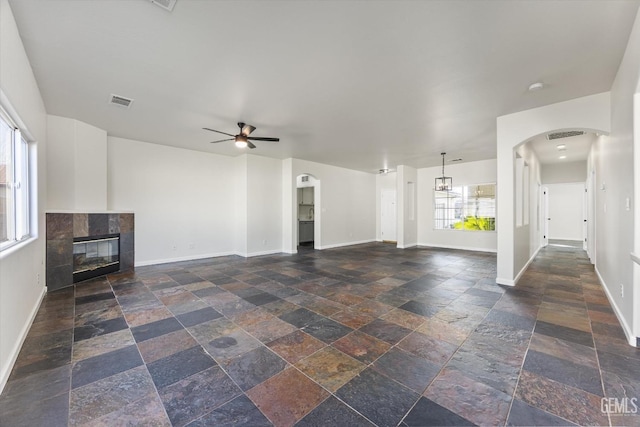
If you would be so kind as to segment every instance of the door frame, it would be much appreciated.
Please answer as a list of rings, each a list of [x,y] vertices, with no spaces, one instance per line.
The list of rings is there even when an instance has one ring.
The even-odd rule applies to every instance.
[[[542,248],[548,246],[549,228],[549,209],[548,194],[549,190],[547,186],[542,186],[540,195],[541,199],[540,204],[541,208],[540,225],[540,244]]]
[[[397,243],[397,237],[398,233],[397,228],[397,189],[386,188],[388,189],[382,189],[380,193],[380,209],[381,207],[380,216],[380,235],[383,242]],[[394,222],[393,220],[394,234],[393,239],[385,238],[384,233],[384,225],[385,221],[383,220],[384,216],[385,208],[385,194],[389,195],[393,195],[393,201],[394,209],[392,210],[394,214]]]

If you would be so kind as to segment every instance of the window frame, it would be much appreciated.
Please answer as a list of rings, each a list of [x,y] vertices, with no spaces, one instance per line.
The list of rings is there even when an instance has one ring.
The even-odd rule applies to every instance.
[[[432,215],[433,213],[432,228],[435,231],[451,231],[474,232],[496,232],[497,214],[497,182],[483,182],[485,183],[460,185],[453,187],[452,191],[444,192],[432,189],[433,199],[433,204]],[[482,186],[493,186],[493,216],[481,216],[478,218],[488,218],[492,219],[492,229],[485,230],[479,229],[465,229],[464,224],[468,216],[464,213],[469,207],[475,197],[471,196],[472,189]],[[447,199],[447,204],[451,199],[453,202],[453,206],[448,206],[445,208],[438,208],[438,200]],[[453,197],[438,197],[437,193],[453,193],[457,195]],[[453,218],[449,215],[444,218],[441,213],[443,209],[453,213]],[[444,225],[444,221],[450,221],[449,228],[445,227],[438,227],[439,221]],[[460,228],[456,228],[452,225],[457,222],[462,224]]]
[[[6,130],[11,133],[6,154],[5,175],[5,195],[6,205],[3,213],[5,220],[0,225],[5,228],[1,234],[6,233],[6,240],[0,242],[0,254],[33,237],[32,216],[33,211],[32,200],[32,178],[31,173],[32,163],[31,159],[32,155],[31,145],[24,136],[24,133],[9,114],[0,105],[0,119]]]

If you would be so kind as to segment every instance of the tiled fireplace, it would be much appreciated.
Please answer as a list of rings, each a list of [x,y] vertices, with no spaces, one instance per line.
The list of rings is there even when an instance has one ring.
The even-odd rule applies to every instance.
[[[134,213],[46,213],[46,220],[46,271],[48,292],[66,287],[90,278],[114,272],[133,270],[134,266]]]

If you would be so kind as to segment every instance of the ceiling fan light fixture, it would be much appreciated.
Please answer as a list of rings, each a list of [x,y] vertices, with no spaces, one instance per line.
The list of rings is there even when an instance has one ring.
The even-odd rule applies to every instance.
[[[241,148],[246,148],[248,145],[248,140],[246,136],[242,135],[239,135],[235,136],[235,143],[236,147]]]
[[[538,91],[544,88],[544,83],[540,82],[535,82],[528,87],[528,90],[532,92],[534,91]]]
[[[444,171],[445,163],[445,158],[446,152],[441,152],[442,160],[442,176],[435,178],[435,185],[434,187],[435,191],[445,191],[447,192],[452,191],[453,187],[452,182],[452,177],[445,176],[445,169]]]

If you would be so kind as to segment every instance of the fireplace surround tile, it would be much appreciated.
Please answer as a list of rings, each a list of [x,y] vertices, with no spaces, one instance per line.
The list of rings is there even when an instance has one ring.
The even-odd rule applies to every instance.
[[[108,219],[108,234],[116,234],[121,233],[120,226],[120,215],[118,214],[109,214]]]
[[[120,213],[119,216],[120,229],[120,233],[133,233],[134,231],[134,214],[130,213]]]
[[[85,237],[89,236],[88,214],[73,214],[73,237]]]
[[[89,232],[89,236],[100,236],[109,234],[109,214],[92,214],[94,213],[88,215]]]
[[[73,244],[74,238],[79,238],[97,236],[103,236],[109,234],[120,234],[120,272],[133,271],[135,259],[134,242],[134,213],[46,213],[46,280],[48,292],[68,287],[73,285]]]
[[[53,213],[51,214],[47,214],[47,223],[46,232],[47,240],[70,238],[73,238],[73,215],[64,213]]]

